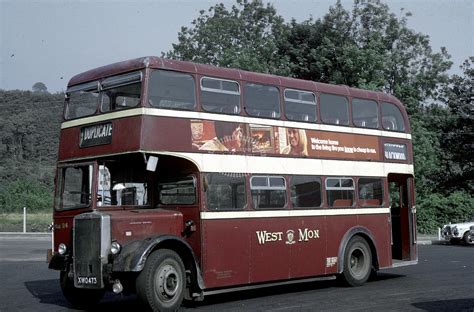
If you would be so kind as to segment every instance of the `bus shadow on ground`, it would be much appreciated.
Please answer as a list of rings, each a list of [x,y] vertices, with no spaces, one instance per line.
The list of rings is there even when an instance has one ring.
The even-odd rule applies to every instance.
[[[43,304],[49,304],[70,309],[70,310],[81,311],[72,307],[69,303],[63,296],[58,279],[52,279],[50,280],[29,281],[24,283],[27,290]],[[108,292],[96,307],[87,311],[131,311],[140,307],[139,312],[140,311],[145,309],[135,295],[118,295]]]
[[[257,298],[262,298],[271,296],[286,295],[290,293],[299,293],[336,288],[334,289],[348,287],[343,282],[338,279],[334,280],[309,282],[304,282],[287,285],[275,286],[271,286],[249,290],[244,290],[220,294],[206,296],[204,301],[196,302],[184,302],[182,306],[189,308],[195,308],[201,306],[206,306],[244,300],[249,300]],[[379,273],[376,275],[371,277],[368,282],[369,283],[404,277],[405,275],[386,273]]]
[[[206,296],[204,301],[189,302],[184,300],[183,307],[190,309],[209,306],[219,304],[251,299],[282,295],[286,295],[290,293],[298,293],[335,288],[344,288],[345,286],[340,280],[331,280],[329,281],[303,282],[288,285],[274,286],[270,286],[261,288],[237,291],[226,293]],[[43,304],[49,304],[75,310],[64,298],[57,279],[52,279],[48,280],[31,281],[25,282],[25,286],[29,292]],[[136,295],[116,295],[108,291],[105,296],[97,306],[89,311],[130,311],[138,309],[142,311],[146,310],[145,306],[138,299]],[[368,283],[374,283],[381,281],[404,277],[404,275],[378,272],[376,276],[372,276]],[[418,303],[420,308],[427,307],[436,307],[435,303],[428,302],[426,303]],[[474,306],[474,299],[466,299],[471,301],[471,306]],[[426,311],[435,311],[427,309]]]
[[[44,280],[28,281],[24,283],[27,290],[36,298],[40,300],[40,303],[51,304],[64,307],[68,307],[69,305],[63,297],[59,283],[59,279],[51,279],[49,280]]]
[[[378,273],[374,276],[371,276],[369,280],[369,282],[372,281],[381,281],[393,279],[397,278],[406,277],[406,275],[390,273],[382,272],[377,272]]]
[[[473,298],[446,300],[422,302],[411,304],[415,307],[422,310],[430,312],[442,312],[461,311],[472,312],[474,309],[474,296]]]

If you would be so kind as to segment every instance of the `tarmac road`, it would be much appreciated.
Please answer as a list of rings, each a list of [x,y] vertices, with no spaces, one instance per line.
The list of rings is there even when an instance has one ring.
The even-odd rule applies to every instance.
[[[376,278],[362,287],[352,288],[339,286],[335,281],[318,282],[268,288],[259,290],[245,291],[221,295],[207,296],[206,301],[182,307],[182,311],[408,311],[459,311],[474,312],[474,246],[428,245],[419,245],[419,265],[380,271]],[[61,293],[58,280],[58,272],[47,269],[45,249],[50,248],[50,236],[20,235],[6,236],[0,234],[0,311],[74,311],[64,299]],[[135,296],[122,297],[118,295],[108,294],[95,311],[141,311],[142,307]]]

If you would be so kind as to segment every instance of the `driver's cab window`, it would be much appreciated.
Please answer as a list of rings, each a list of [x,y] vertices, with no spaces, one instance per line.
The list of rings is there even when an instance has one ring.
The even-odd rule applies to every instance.
[[[97,206],[144,206],[149,205],[147,175],[144,163],[138,159],[120,158],[122,159],[116,159],[104,161],[99,163],[97,190]]]

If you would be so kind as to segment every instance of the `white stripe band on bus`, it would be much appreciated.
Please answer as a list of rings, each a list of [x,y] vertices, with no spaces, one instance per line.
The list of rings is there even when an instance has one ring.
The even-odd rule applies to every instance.
[[[390,214],[390,208],[380,207],[378,208],[353,208],[341,209],[337,208],[331,209],[293,210],[282,210],[260,211],[232,211],[200,212],[201,219],[205,220],[228,219],[240,219],[263,218],[277,218],[300,217],[325,216],[334,216],[357,215],[386,214]]]
[[[165,154],[185,158],[195,163],[200,172],[234,173],[245,174],[273,174],[296,175],[315,175],[338,176],[366,176],[383,177],[391,173],[407,174],[414,175],[414,168],[412,164],[365,161],[337,160],[301,158],[273,157],[238,155],[197,153],[184,153],[164,152],[159,154]],[[142,151],[148,153],[155,153],[152,151]]]
[[[61,126],[62,129],[88,124],[127,117],[144,115],[149,116],[169,117],[176,118],[198,119],[252,124],[291,128],[296,128],[334,132],[358,134],[376,136],[399,138],[411,140],[411,134],[378,130],[376,129],[357,128],[345,126],[328,125],[302,122],[286,121],[248,117],[232,115],[205,113],[201,112],[172,110],[153,108],[136,108],[99,115],[63,122]]]

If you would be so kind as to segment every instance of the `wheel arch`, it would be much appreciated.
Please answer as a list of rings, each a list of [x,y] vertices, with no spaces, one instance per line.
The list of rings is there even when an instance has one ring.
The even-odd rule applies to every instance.
[[[375,239],[371,232],[365,227],[353,227],[347,231],[340,243],[338,254],[338,258],[337,273],[342,273],[344,269],[344,260],[343,262],[345,252],[348,244],[351,238],[355,236],[359,236],[365,239],[369,246],[371,251],[372,257],[372,265],[377,271],[379,268],[379,263],[378,256]]]
[[[152,252],[161,249],[168,249],[172,250],[178,254],[182,260],[186,271],[190,271],[195,278],[191,280],[201,290],[205,288],[200,267],[197,258],[189,244],[181,238],[169,235],[163,235],[161,236],[151,237],[143,240],[131,242],[123,247],[121,253],[113,260],[113,271],[118,272],[139,272],[143,270],[147,259]]]

